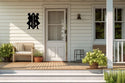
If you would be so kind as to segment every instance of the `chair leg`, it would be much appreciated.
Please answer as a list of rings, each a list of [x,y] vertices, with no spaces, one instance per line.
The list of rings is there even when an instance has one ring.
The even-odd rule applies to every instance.
[[[15,62],[15,55],[13,55],[13,62]]]
[[[31,62],[33,62],[33,55],[31,55]]]

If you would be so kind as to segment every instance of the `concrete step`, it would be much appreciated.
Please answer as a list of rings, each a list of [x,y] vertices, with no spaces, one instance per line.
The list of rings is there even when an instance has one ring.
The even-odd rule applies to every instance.
[[[90,73],[94,74],[92,73],[98,74],[103,73],[103,70],[0,70],[0,74],[3,74],[1,73],[5,74],[9,73],[7,74],[13,73],[11,74],[17,73],[15,74],[19,73],[21,74],[22,73],[85,73],[90,74]]]
[[[100,76],[96,77],[98,76],[94,77],[95,76],[91,77],[87,76],[81,77],[74,76],[73,78],[72,76],[66,77],[65,76],[63,77],[56,76],[50,77],[52,76],[48,77],[38,77],[34,76],[30,77],[25,77],[21,76],[23,77],[18,76],[16,77],[0,77],[0,80],[4,80],[2,79],[7,80],[32,80],[30,79],[35,80],[49,80],[47,79],[52,80],[104,80],[103,77],[98,77]]]
[[[0,83],[105,83],[105,81],[103,80],[0,80]]]
[[[69,81],[71,81],[71,83],[101,83],[105,83],[103,76],[103,71],[101,70],[0,70],[0,81],[1,83],[5,83],[9,82],[10,83],[16,82],[20,83],[19,82],[23,83],[25,79],[25,82],[28,83],[37,82],[40,83],[38,82],[49,83],[70,83]],[[31,82],[29,81],[32,80]]]

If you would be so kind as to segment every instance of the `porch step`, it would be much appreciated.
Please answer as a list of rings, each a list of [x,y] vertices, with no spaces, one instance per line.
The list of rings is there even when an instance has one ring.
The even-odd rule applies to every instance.
[[[103,76],[103,71],[101,70],[0,70],[0,83],[13,83],[15,82],[22,83],[26,82],[24,83],[32,83],[34,82],[37,83],[35,82],[40,83],[105,83]]]
[[[105,81],[103,80],[47,80],[49,81],[45,80],[34,80],[36,81],[32,80],[0,80],[0,83],[105,83]]]

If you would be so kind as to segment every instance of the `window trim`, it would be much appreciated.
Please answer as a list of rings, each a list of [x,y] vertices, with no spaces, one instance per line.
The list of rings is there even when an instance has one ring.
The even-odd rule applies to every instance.
[[[100,8],[95,8],[94,10],[94,25],[95,29],[94,27],[95,30],[94,35],[95,33],[94,38],[97,40],[102,40],[106,39],[106,32],[105,34],[106,30],[106,27],[105,29],[106,25],[106,19],[103,21],[103,17],[101,17],[101,19],[102,21],[95,21],[96,20],[95,15],[95,9],[101,9],[101,14],[102,12],[101,16],[104,16],[103,15],[103,9],[107,9],[102,7]],[[96,26],[95,28],[96,24],[97,23],[104,23],[104,39],[96,39]]]
[[[115,19],[114,19],[114,25],[115,25],[115,23],[122,23],[122,30],[121,30],[121,34],[122,34],[121,39],[123,39],[124,38],[124,22],[125,22],[125,20],[124,20],[124,8],[123,7],[114,7],[114,10],[115,10],[115,8],[117,9],[122,9],[122,21],[115,21]],[[115,34],[115,30],[114,30],[114,34]],[[114,35],[114,39],[115,39],[115,35]],[[114,12],[115,12],[115,11]],[[115,27],[115,26],[114,26]]]
[[[93,44],[100,45],[100,44],[103,45],[104,44],[105,45],[106,44],[106,35],[105,36],[104,39],[96,39],[96,34],[95,33],[96,33],[96,27],[95,27],[95,24],[96,22],[95,22],[95,9],[97,9],[100,8],[101,9],[101,8],[107,8],[104,5],[103,6],[100,5],[100,6],[93,6],[93,25],[92,25],[93,28],[92,29],[93,29]],[[121,8],[124,11],[122,12],[122,17],[123,19],[122,19],[122,38],[125,38],[125,34],[124,34],[125,32],[124,30],[125,30],[124,26],[125,26],[124,22],[125,23],[125,17],[124,14],[125,14],[125,6],[119,6],[119,5],[118,6],[114,6],[114,10],[115,8]],[[115,18],[113,22],[115,23]],[[106,32],[106,27],[104,31]],[[114,33],[115,33],[115,30],[114,30]],[[114,37],[115,37],[115,34]],[[106,21],[105,21],[106,22]],[[105,33],[106,34],[106,33]]]

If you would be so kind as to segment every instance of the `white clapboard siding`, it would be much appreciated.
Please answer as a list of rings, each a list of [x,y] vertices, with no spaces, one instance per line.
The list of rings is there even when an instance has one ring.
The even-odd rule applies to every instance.
[[[80,27],[72,27],[72,30],[78,30],[76,29],[83,30],[83,27],[79,26]],[[85,28],[86,29],[90,29],[93,28],[89,25],[86,25]]]
[[[11,16],[6,15],[6,18],[2,17],[5,16],[5,15],[2,16],[1,14],[0,19],[3,20],[12,20],[10,19],[16,20],[20,19],[21,20],[26,20],[27,21],[28,20],[26,16],[28,16],[28,15],[16,16],[15,18],[15,15]],[[40,15],[39,16],[42,20],[42,15]]]
[[[75,16],[79,13],[84,16],[85,15],[91,15],[91,13],[87,12],[82,12],[78,11],[80,12],[73,12],[71,13],[72,17],[74,14]]]
[[[4,30],[0,31],[1,35],[2,33],[6,33],[6,35],[9,31],[10,34],[20,34],[18,33],[23,34],[28,34],[29,32],[29,34],[42,33],[42,31],[26,31],[26,28],[23,32],[23,30]]]
[[[23,1],[25,2],[0,2],[0,20],[1,18],[0,23],[0,44],[5,43],[12,42],[10,43],[21,42],[33,42],[35,45],[35,49],[37,49],[41,51],[43,51],[43,26],[42,28],[43,24],[43,8],[41,4],[42,3],[34,2],[27,2]],[[27,23],[28,19],[28,15],[26,14],[31,13],[33,12],[35,13],[39,13],[39,19],[40,17],[39,22],[40,20],[39,30],[27,30],[28,26]]]
[[[1,30],[2,29],[7,28],[11,29],[9,28],[14,28],[18,29],[24,27],[26,28],[24,29],[28,29],[25,27],[28,27],[27,22],[25,23],[26,22],[20,23],[22,22],[11,23],[13,22],[7,23],[8,22],[4,23],[0,23]],[[42,27],[42,22],[41,25],[38,26],[41,27]],[[23,24],[23,25],[22,26],[22,24]],[[42,28],[40,28],[40,29],[41,29]]]
[[[80,33],[78,34],[83,33],[87,34],[86,33],[92,34],[90,33],[93,31],[87,30],[71,30],[71,34],[75,34]]]
[[[25,37],[31,37],[29,36],[38,37],[43,37],[43,35],[41,35],[38,33],[34,34],[36,35],[32,34],[28,35],[30,34],[20,34],[22,35],[18,34],[10,34],[9,37],[16,37],[14,36],[20,37],[24,36]],[[0,37],[7,36],[9,35],[7,34],[1,34]]]
[[[24,25],[19,25],[21,26],[17,25],[19,26],[12,26],[6,23],[7,24],[6,26],[3,22],[3,25],[1,22],[0,28],[3,30],[8,30],[6,29],[11,30],[20,30],[33,31],[38,31],[42,29],[42,26],[39,26],[39,30],[35,29],[28,29],[28,26],[26,22]],[[17,24],[18,24],[18,23],[17,22]]]
[[[42,51],[44,47],[43,42],[44,41],[43,38],[43,4],[45,4],[49,1],[39,2],[30,2],[32,1],[27,2],[24,0],[24,3],[23,1],[19,2],[1,2],[0,5],[0,28],[0,43],[10,42],[14,43],[15,42],[34,42],[35,44],[35,48],[40,50]],[[84,49],[85,49],[85,53],[87,51],[90,51],[92,46],[92,27],[91,29],[92,23],[92,9],[91,5],[83,5],[83,1],[82,4],[80,1],[81,5],[78,5],[78,3],[74,4],[75,1],[71,2],[65,1],[66,0],[58,1],[54,0],[48,3],[53,4],[65,4],[70,3],[71,9],[70,19],[71,19],[70,29],[71,43],[70,41],[71,49],[71,55],[69,55],[67,56],[73,57],[74,49],[79,49],[77,48]],[[26,24],[28,20],[27,18],[28,18],[27,14],[31,12],[39,13],[40,14],[39,17],[40,18],[39,20],[41,24],[39,26],[40,29],[38,30],[27,30],[28,26],[27,24]],[[77,14],[81,14],[82,20],[77,20]],[[73,60],[73,58],[70,59]],[[61,2],[64,1],[66,2]]]
[[[71,34],[72,37],[90,37],[92,35],[90,34]]]
[[[90,41],[92,39],[89,37],[85,37],[82,36],[78,37],[72,37],[71,40],[74,41]],[[79,38],[82,37],[84,38]]]
[[[93,20],[93,8],[94,4],[100,5],[105,5],[105,0],[96,0],[96,3],[95,0],[0,0],[0,44],[10,42],[14,43],[17,42],[34,42],[35,44],[35,48],[41,51],[43,51],[44,47],[44,31],[43,22],[44,22],[43,18],[44,13],[43,9],[44,5],[52,5],[56,6],[63,5],[69,5],[70,11],[70,27],[68,27],[70,31],[68,31],[68,34],[70,34],[70,37],[68,37],[70,41],[68,44],[69,44],[70,48],[68,48],[70,53],[69,54],[71,55],[68,55],[68,60],[74,60],[74,49],[84,49],[85,51],[85,53],[92,50],[93,42]],[[28,26],[27,23],[28,19],[28,13],[33,13],[31,12],[38,13],[39,13],[39,22],[40,20],[39,30],[27,30]],[[80,14],[81,14],[81,20],[77,20],[77,15]],[[69,56],[70,57],[72,58],[69,59]]]
[[[4,5],[6,6],[0,6],[0,9],[16,9],[14,8],[23,9],[40,9],[42,7],[40,6],[32,6],[34,5],[30,6],[22,6],[24,7],[17,5],[19,6],[10,6]]]
[[[83,24],[71,24],[71,27],[79,27],[88,26],[92,26],[92,23],[87,24],[87,23]]]
[[[3,6],[19,6],[17,5],[22,6],[27,6],[25,7],[30,6],[41,6],[42,4],[42,3],[34,1],[10,1],[10,0],[7,2],[1,2],[0,5]]]
[[[0,11],[1,14],[0,15],[1,15],[5,16],[3,15],[7,16],[6,15],[14,16],[14,14],[16,15],[15,16],[21,15],[19,16],[25,16],[23,15],[27,16],[28,12],[29,13],[35,12],[34,13],[42,12],[43,11],[39,11],[33,10],[35,11],[31,10],[33,11],[28,10],[30,11],[23,11],[25,12],[21,11],[17,11],[18,12],[16,13],[13,12],[17,12],[15,11],[4,11],[6,12]],[[10,8],[10,10],[11,10],[11,9]],[[9,14],[7,14],[7,13],[8,13]]]
[[[74,50],[77,49],[84,49],[85,51],[86,52],[92,50],[91,46],[92,48],[92,6],[90,5],[78,5],[73,3],[72,5],[71,3],[71,53],[72,57],[71,55],[71,60],[74,60]],[[81,14],[81,18],[82,18],[81,20],[77,20],[77,14]]]

